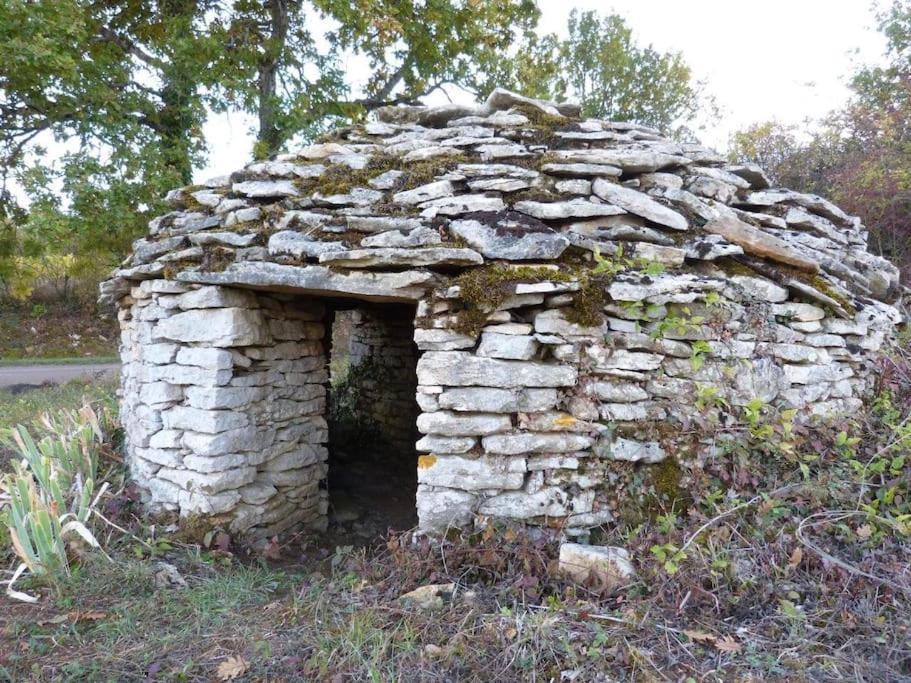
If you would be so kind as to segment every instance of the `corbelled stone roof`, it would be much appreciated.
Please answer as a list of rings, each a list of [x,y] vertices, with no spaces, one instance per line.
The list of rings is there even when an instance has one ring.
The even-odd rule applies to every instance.
[[[577,107],[534,100],[497,89],[482,106],[402,107],[379,110],[377,121],[337,130],[329,140],[271,160],[253,163],[234,174],[168,194],[173,211],[150,222],[148,236],[135,242],[131,258],[102,285],[102,300],[115,301],[128,294],[134,281],[164,278],[190,283],[234,285],[266,289],[335,294],[377,300],[416,300],[454,273],[490,262],[542,263],[575,254],[595,260],[597,252],[663,264],[671,272],[693,270],[703,275],[729,275],[731,262],[788,288],[793,297],[823,304],[844,317],[873,299],[893,305],[901,294],[897,267],[867,251],[867,231],[859,220],[821,197],[773,187],[757,165],[728,163],[724,157],[699,145],[672,141],[643,125],[579,118]]]

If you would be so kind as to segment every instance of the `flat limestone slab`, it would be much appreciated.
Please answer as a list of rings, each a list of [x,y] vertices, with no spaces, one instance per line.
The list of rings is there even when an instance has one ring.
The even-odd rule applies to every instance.
[[[320,263],[328,263],[353,268],[367,268],[403,266],[453,266],[480,265],[484,263],[483,257],[477,252],[471,249],[438,247],[424,248],[406,248],[383,247],[379,248],[328,252],[319,256]]]
[[[401,302],[416,301],[422,297],[435,280],[434,274],[415,271],[388,273],[357,272],[351,273],[341,273],[322,266],[296,266],[262,262],[234,263],[223,272],[205,272],[185,271],[177,275],[177,279],[182,282],[247,287],[260,290],[296,293],[326,294],[379,302]]]

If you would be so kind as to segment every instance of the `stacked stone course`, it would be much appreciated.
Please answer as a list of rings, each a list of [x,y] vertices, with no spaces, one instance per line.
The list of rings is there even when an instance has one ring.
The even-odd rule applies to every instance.
[[[299,525],[324,526],[328,494],[321,485],[326,475],[326,363],[321,340],[324,334],[322,305],[290,298],[212,286],[194,289],[168,280],[146,280],[133,287],[126,306],[121,309],[122,403],[131,474],[143,487],[152,511],[178,510],[182,513],[227,518],[231,532],[257,540]]]
[[[175,211],[151,221],[149,237],[136,241],[132,260],[103,285],[103,299],[118,302],[123,330],[123,410],[131,469],[153,507],[224,516],[235,531],[256,537],[325,520],[326,426],[324,297],[416,304],[413,339],[417,346],[418,510],[421,530],[436,532],[494,517],[557,527],[576,535],[612,519],[618,502],[616,468],[654,465],[684,452],[695,461],[712,455],[712,444],[682,444],[677,434],[700,404],[740,408],[754,401],[797,410],[797,419],[855,412],[872,385],[876,354],[901,321],[898,270],[867,251],[865,226],[820,197],[774,188],[758,166],[732,164],[699,145],[671,142],[644,126],[580,118],[573,106],[543,102],[497,90],[482,107],[398,108],[380,112],[380,120],[339,131],[334,140],[253,165],[229,177],[171,193]],[[496,286],[489,301],[472,300],[462,273],[487,272]],[[350,187],[337,186],[345,172],[353,179]],[[379,336],[364,347],[382,348]],[[401,350],[390,347],[389,365]]]

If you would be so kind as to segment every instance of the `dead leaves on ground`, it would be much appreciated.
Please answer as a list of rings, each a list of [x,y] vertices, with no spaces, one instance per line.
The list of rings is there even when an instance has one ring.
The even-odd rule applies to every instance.
[[[803,551],[801,547],[797,546],[794,550],[790,556],[788,563],[788,568],[793,571],[799,566],[803,558]]]
[[[704,631],[687,629],[682,631],[691,640],[698,643],[713,646],[720,651],[732,654],[738,654],[742,649],[742,645],[733,636],[718,636]]]
[[[232,681],[240,677],[246,672],[248,667],[247,663],[240,655],[228,657],[225,661],[220,663],[216,671],[216,676],[219,681]]]
[[[53,625],[57,625],[65,623],[70,623],[74,624],[82,622],[97,621],[108,617],[107,613],[99,610],[87,610],[85,611],[76,611],[57,615],[36,622],[38,626]]]

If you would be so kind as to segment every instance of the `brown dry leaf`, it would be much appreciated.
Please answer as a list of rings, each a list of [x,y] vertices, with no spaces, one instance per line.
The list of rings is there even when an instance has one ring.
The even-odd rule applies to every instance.
[[[508,627],[504,632],[505,637],[509,640],[515,639],[517,635],[517,630],[513,627]]]
[[[765,515],[769,513],[774,509],[775,505],[775,501],[771,499],[767,499],[762,501],[757,508],[760,515]]]
[[[872,527],[868,524],[864,524],[856,529],[856,533],[858,537],[862,540],[867,540],[872,535],[873,531]]]
[[[731,636],[726,636],[717,639],[714,644],[717,649],[724,652],[733,653],[739,653],[743,646]]]
[[[788,567],[792,570],[797,568],[801,562],[803,557],[803,553],[802,548],[799,546],[795,548],[795,549],[790,556],[788,563]]]
[[[695,642],[701,642],[714,643],[717,638],[712,634],[698,630],[684,630],[683,633]]]
[[[99,610],[87,610],[89,611],[71,613],[70,617],[73,622],[86,621],[95,621],[103,619],[107,617],[107,613]]]
[[[50,625],[54,625],[63,623],[69,621],[71,615],[67,614],[60,614],[54,616],[47,619],[40,620],[36,622],[38,626]]]
[[[262,554],[265,558],[272,560],[280,560],[282,556],[281,550],[281,546],[278,541],[278,537],[275,536],[263,547]]]
[[[247,664],[241,656],[231,656],[221,663],[218,667],[216,673],[218,680],[223,681],[228,681],[235,680],[246,672],[247,668]]]

